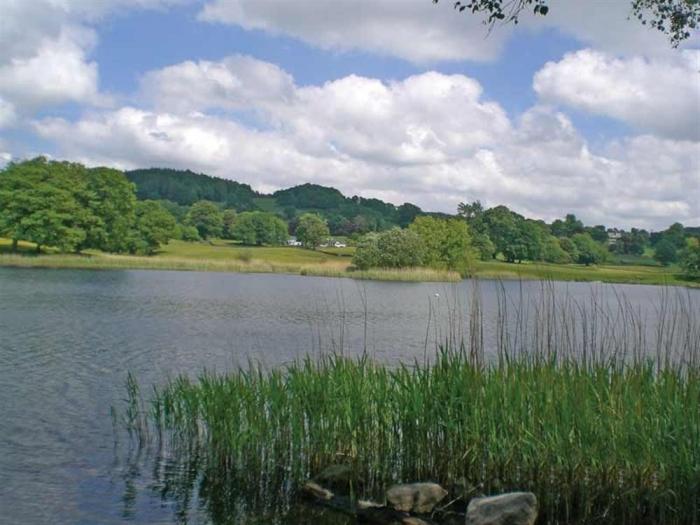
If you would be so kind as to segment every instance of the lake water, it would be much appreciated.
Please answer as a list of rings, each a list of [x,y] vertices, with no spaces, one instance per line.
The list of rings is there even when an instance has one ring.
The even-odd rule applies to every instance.
[[[387,283],[281,275],[260,275],[143,271],[85,271],[0,268],[0,523],[64,524],[171,523],[187,518],[194,523],[208,523],[206,512],[195,507],[179,517],[173,502],[159,495],[159,489],[144,462],[126,460],[124,436],[114,430],[110,408],[123,406],[127,372],[131,371],[142,385],[160,384],[178,373],[196,374],[203,369],[225,371],[254,360],[271,367],[307,354],[335,351],[350,355],[365,352],[386,363],[422,359],[435,349],[435,341],[473,339],[473,319],[483,319],[480,335],[487,360],[504,343],[515,349],[534,337],[541,341],[552,335],[552,327],[542,320],[545,312],[556,312],[566,325],[566,312],[585,311],[600,316],[597,338],[614,349],[626,349],[628,338],[642,338],[649,348],[696,344],[700,291],[639,286],[570,283],[506,282],[483,281],[479,285],[481,300],[478,317],[470,306],[475,284]],[[516,330],[505,342],[497,321],[508,314],[507,326]],[[593,350],[584,325],[573,339],[572,348],[586,339]],[[666,327],[672,318],[678,321],[672,335]],[[673,313],[666,305],[680,305],[682,314]]]

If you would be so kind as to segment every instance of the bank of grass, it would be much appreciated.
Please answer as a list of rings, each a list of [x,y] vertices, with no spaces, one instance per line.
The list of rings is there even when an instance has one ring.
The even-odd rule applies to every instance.
[[[294,497],[294,489],[325,466],[339,462],[351,465],[356,496],[377,496],[389,483],[433,479],[452,489],[451,497],[467,499],[477,493],[493,494],[511,490],[532,490],[538,498],[543,523],[621,523],[690,524],[700,520],[700,371],[670,367],[659,370],[644,361],[629,365],[614,362],[581,364],[569,361],[520,358],[485,366],[472,361],[465,353],[442,351],[432,365],[387,367],[365,357],[351,360],[337,356],[306,360],[267,373],[257,368],[225,375],[202,374],[196,381],[181,376],[157,391],[147,416],[132,410],[132,429],[161,436],[172,458],[191,469],[170,468],[175,479],[160,480],[173,486],[189,481],[177,477],[185,471],[191,484],[195,478],[191,470],[194,459],[200,476],[217,489],[203,495],[208,507],[220,515],[234,515],[236,500],[223,495],[235,493],[252,505],[286,506]],[[142,402],[133,396],[132,407]]]
[[[478,261],[476,265],[476,275],[482,278],[507,279],[538,279],[568,281],[598,282],[635,284],[696,286],[700,284],[685,280],[681,277],[679,268],[675,267],[620,265],[600,265],[590,266],[571,264],[524,263],[520,264],[508,263],[500,261]]]
[[[0,266],[56,268],[182,270],[263,273],[286,273],[319,276],[398,281],[457,281],[461,277],[455,272],[425,268],[393,269],[373,269],[366,271],[352,271],[350,262],[354,247],[311,250],[295,247],[246,247],[230,241],[192,242],[172,241],[152,257],[107,254],[95,251],[88,251],[82,254],[59,254],[50,249],[37,256],[33,244],[21,242],[18,254],[10,253],[10,240],[0,238]],[[682,280],[677,267],[614,265],[589,266],[536,263],[512,264],[499,261],[477,261],[474,276],[490,279],[540,279],[570,281],[593,281],[636,284],[700,286],[700,283]]]

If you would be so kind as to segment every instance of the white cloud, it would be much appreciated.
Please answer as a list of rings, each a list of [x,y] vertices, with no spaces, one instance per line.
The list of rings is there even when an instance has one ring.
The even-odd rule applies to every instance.
[[[143,86],[156,101],[162,93],[165,104],[148,110],[126,107],[118,110],[92,112],[76,122],[50,118],[34,123],[39,135],[57,144],[64,156],[91,164],[105,164],[128,168],[158,165],[193,169],[249,183],[263,192],[308,181],[335,186],[346,193],[380,197],[398,203],[412,201],[428,209],[452,212],[460,200],[479,198],[489,205],[504,203],[525,214],[550,220],[570,211],[590,222],[628,226],[661,227],[676,220],[688,223],[700,223],[700,143],[645,135],[620,140],[605,151],[593,151],[565,115],[545,106],[533,108],[513,123],[498,104],[484,100],[479,83],[469,77],[430,72],[390,83],[353,75],[320,85],[300,87],[283,71],[252,59],[235,57],[218,62],[182,63],[147,75]],[[253,126],[238,117],[238,111],[258,110],[264,126]],[[191,102],[182,106],[167,99],[189,91]],[[161,92],[152,80],[166,77],[170,84]],[[273,71],[271,79],[250,72]]]
[[[13,124],[16,118],[15,110],[13,105],[0,97],[0,130],[4,127],[8,127]]]
[[[147,73],[142,80],[142,89],[148,99],[161,109],[180,111],[202,110],[212,108],[235,110],[265,105],[270,102],[281,103],[290,101],[295,89],[292,77],[274,64],[257,60],[247,56],[235,55],[218,62],[204,61],[195,62],[189,61]]]
[[[502,48],[510,29],[494,32],[487,38],[487,29],[476,16],[461,16],[452,9],[452,2],[443,2],[435,7],[429,0],[380,1],[372,0],[344,0],[296,2],[279,2],[267,0],[214,0],[205,6],[200,15],[200,20],[238,25],[246,29],[259,29],[277,35],[288,35],[323,49],[340,51],[359,50],[399,57],[413,62],[422,63],[444,60],[490,60],[496,58]]]
[[[97,41],[97,34],[91,26],[106,15],[137,8],[159,8],[189,0],[0,0],[0,96],[15,109],[12,121],[17,124],[40,108],[67,102],[78,102],[88,105],[106,103],[108,98],[99,93],[98,65],[88,57]]]
[[[0,66],[0,94],[13,102],[14,105],[26,111],[30,111],[40,107],[72,101],[93,104],[99,101],[97,64],[85,60],[85,52],[73,34],[64,33],[56,40],[45,40],[39,45],[35,55],[29,58],[13,58],[7,64]]]
[[[267,0],[209,0],[199,15],[201,20],[236,25],[249,30],[260,30],[276,35],[290,36],[322,49],[343,51],[358,50],[399,57],[415,63],[464,60],[487,61],[498,58],[508,39],[518,32],[556,30],[594,47],[617,54],[668,55],[674,53],[665,35],[631,18],[631,0],[616,0],[588,2],[553,2],[547,16],[532,15],[530,8],[523,11],[519,25],[495,25],[490,31],[480,15],[453,10],[453,1],[443,0],[436,6],[429,0],[378,1],[374,0],[336,0],[332,1],[283,2]]]
[[[699,140],[700,136],[700,51],[685,51],[665,60],[651,60],[640,57],[620,59],[598,51],[585,49],[564,56],[559,62],[549,62],[534,76],[533,87],[543,101],[568,105],[589,112],[619,119],[642,130],[650,131],[674,138]]]

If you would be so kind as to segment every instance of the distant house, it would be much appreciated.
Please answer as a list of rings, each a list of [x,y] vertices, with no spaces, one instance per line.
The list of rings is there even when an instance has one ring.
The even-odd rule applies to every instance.
[[[333,245],[336,248],[344,248],[348,246],[344,243],[339,241],[335,241]]]
[[[608,240],[608,245],[613,245],[615,244],[622,238],[623,230],[619,230],[612,228],[614,229],[609,229],[607,230]]]
[[[298,241],[296,237],[292,236],[287,241],[287,245],[290,246],[302,246],[302,242]]]

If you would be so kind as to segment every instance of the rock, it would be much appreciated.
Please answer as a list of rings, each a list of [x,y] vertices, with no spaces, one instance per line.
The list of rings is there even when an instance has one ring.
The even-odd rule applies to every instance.
[[[466,516],[466,525],[534,525],[537,515],[537,501],[535,495],[529,492],[514,492],[490,497],[474,498],[469,503]]]
[[[383,508],[384,506],[378,503],[372,501],[364,500],[358,500],[357,503],[357,508],[361,510]]]
[[[402,520],[402,525],[430,525],[422,519],[412,516],[411,517],[407,517]]]
[[[419,513],[419,514],[431,512],[436,505],[447,495],[447,491],[439,485],[435,483],[415,483],[407,484],[395,485],[389,488],[386,493],[386,499],[393,508],[398,511]]]
[[[349,465],[343,464],[333,464],[335,465],[330,465],[323,469],[315,478],[317,480],[327,485],[338,486],[347,486],[350,482],[352,474],[352,469]]]
[[[316,483],[309,481],[303,487],[303,491],[317,499],[322,500],[331,500],[334,496],[333,492],[322,487]]]

